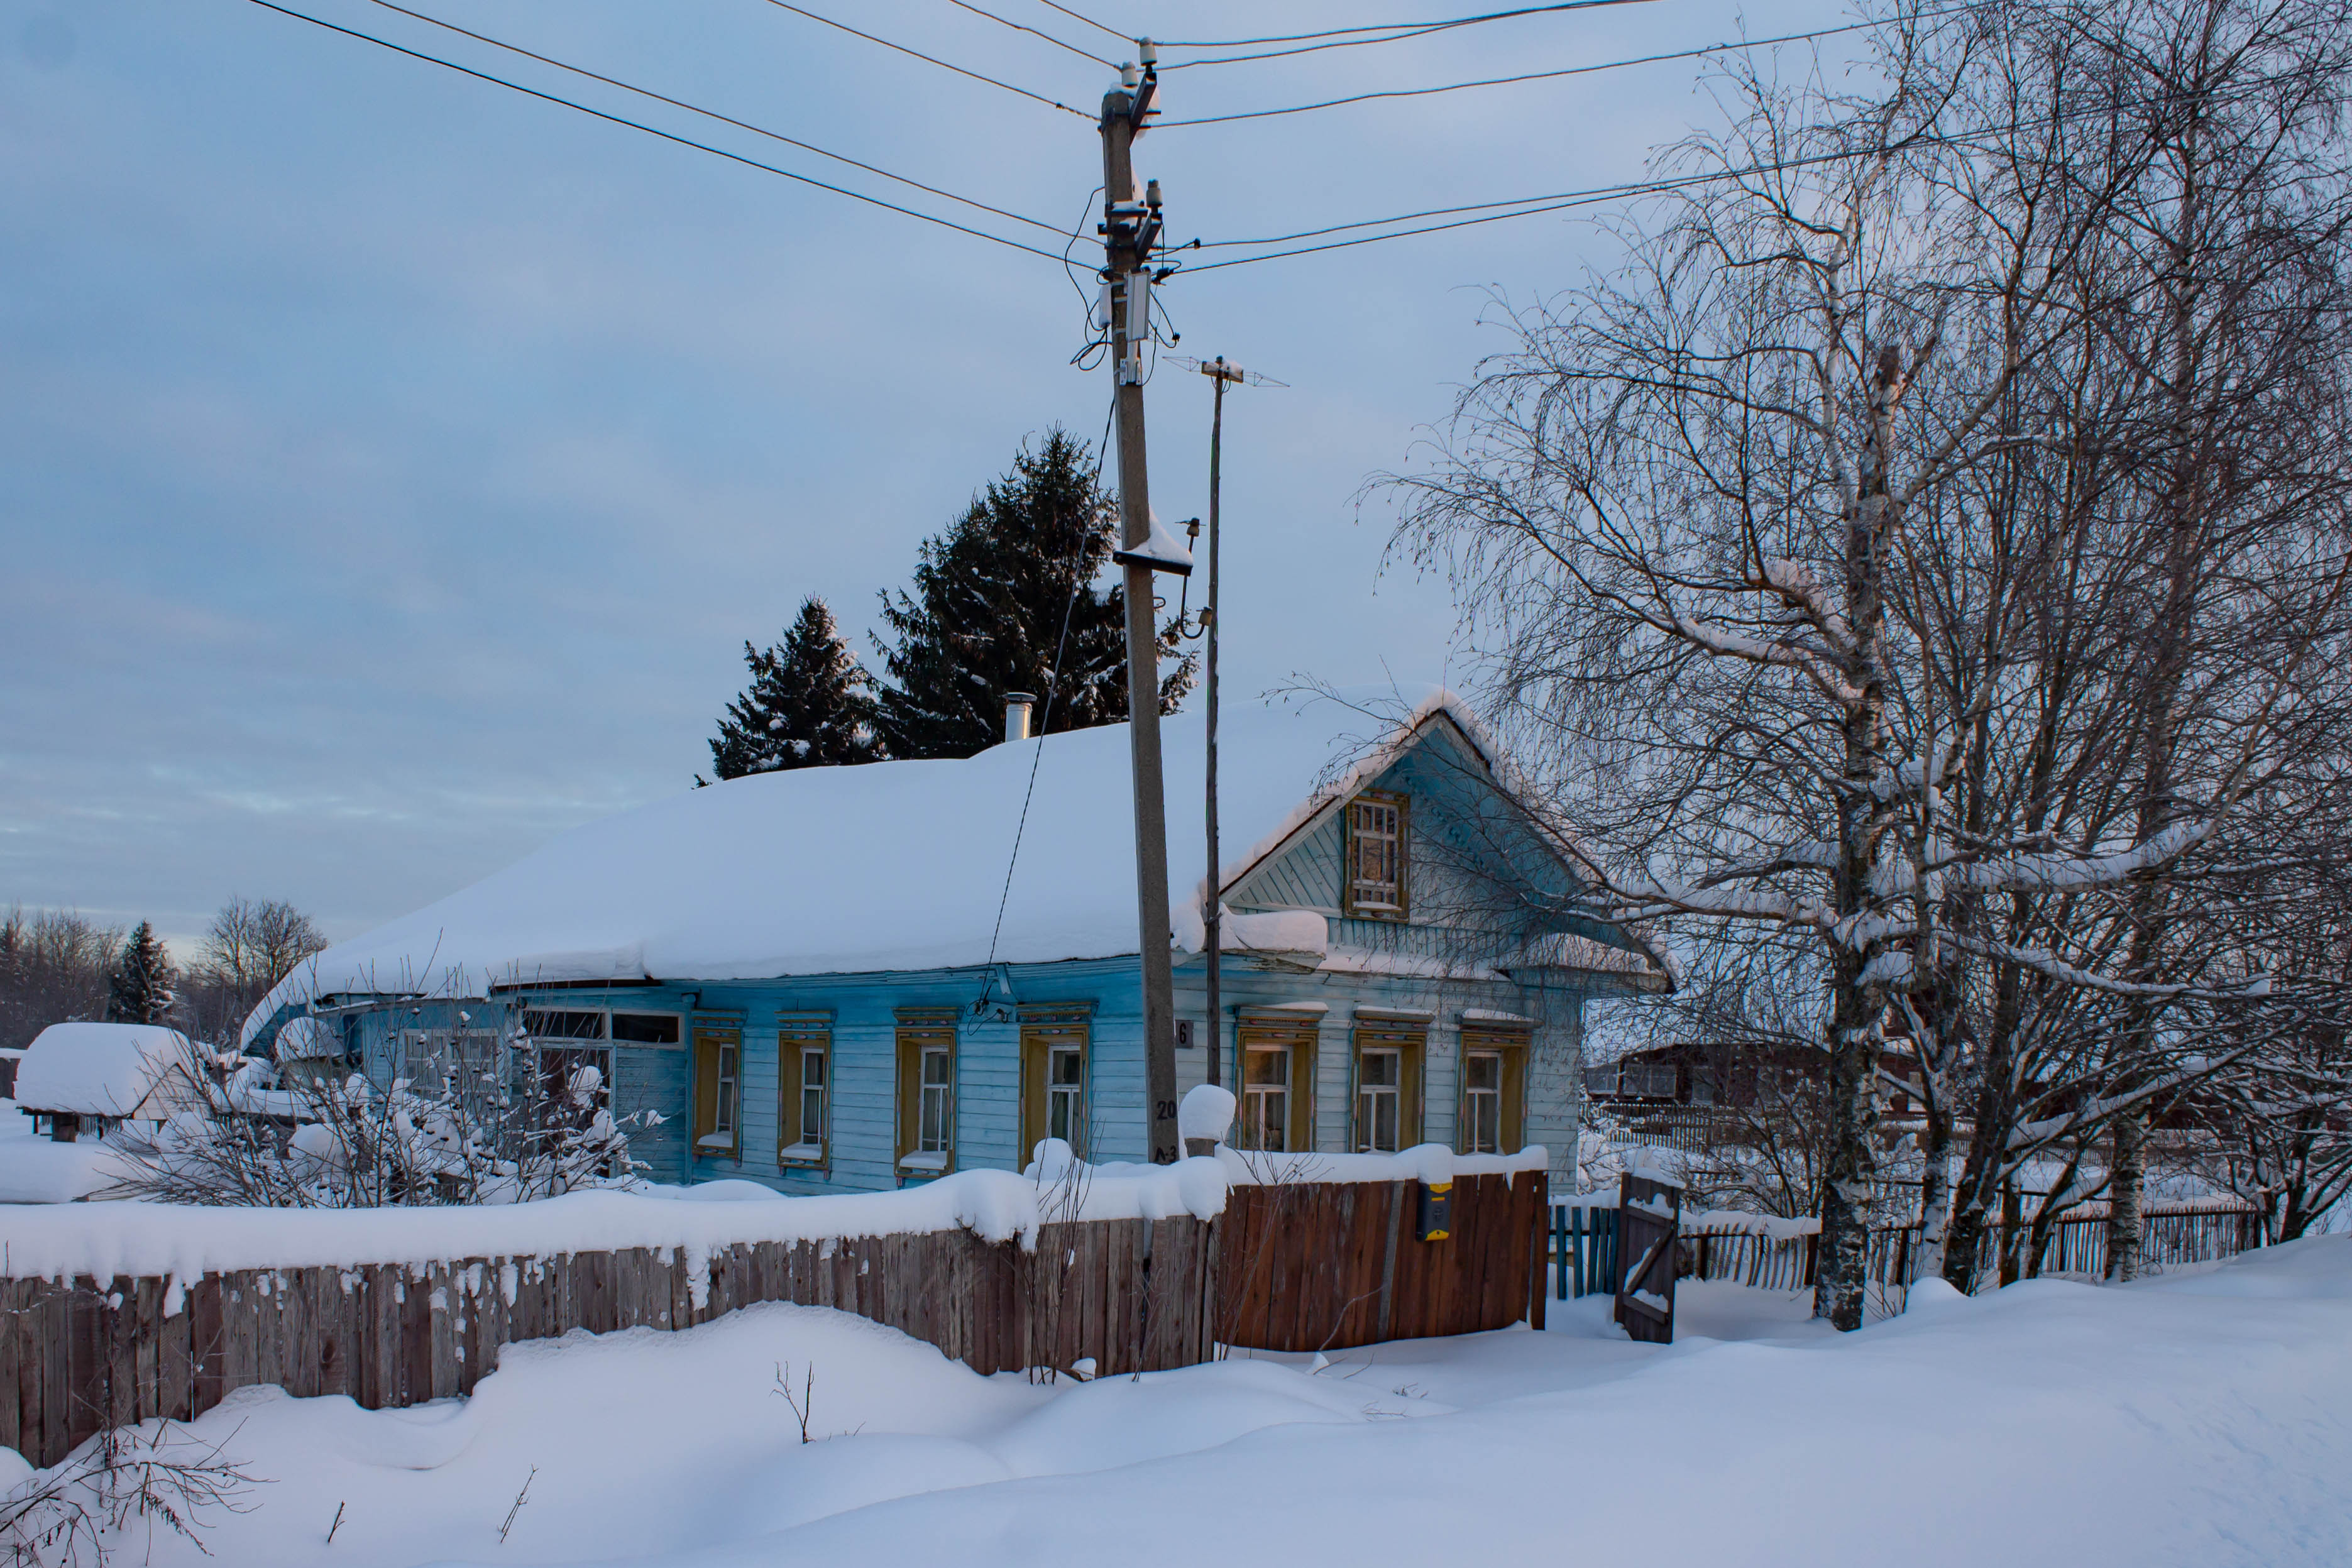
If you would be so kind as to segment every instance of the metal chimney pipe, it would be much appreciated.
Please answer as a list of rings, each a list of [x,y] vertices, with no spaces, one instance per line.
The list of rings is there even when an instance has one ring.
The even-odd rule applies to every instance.
[[[1005,716],[1004,738],[1007,743],[1024,740],[1030,737],[1031,713],[1037,697],[1029,693],[1008,693],[1005,696]]]

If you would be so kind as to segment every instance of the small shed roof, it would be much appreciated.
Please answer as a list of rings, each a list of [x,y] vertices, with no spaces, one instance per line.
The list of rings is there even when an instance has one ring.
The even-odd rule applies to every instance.
[[[17,1069],[16,1101],[22,1110],[117,1117],[135,1114],[167,1074],[189,1061],[192,1045],[180,1031],[159,1026],[96,1022],[68,1022],[49,1026],[31,1043]]]
[[[278,1061],[340,1059],[345,1054],[346,1046],[340,1030],[327,1020],[311,1016],[297,1016],[281,1024],[275,1040],[274,1054]]]
[[[670,797],[573,830],[461,892],[316,956],[260,1003],[245,1025],[250,1040],[284,1005],[331,994],[478,994],[486,985],[662,978],[719,980],[936,968],[1120,956],[1137,951],[1129,726],[1118,724],[996,746],[971,758],[807,768],[746,777]],[[1227,704],[1220,725],[1221,801],[1227,882],[1391,762],[1440,715],[1458,727],[1491,765],[1496,754],[1465,703],[1440,689]],[[1197,810],[1202,789],[1203,719],[1193,712],[1163,719],[1171,892],[1178,931],[1195,928],[1206,870]]]

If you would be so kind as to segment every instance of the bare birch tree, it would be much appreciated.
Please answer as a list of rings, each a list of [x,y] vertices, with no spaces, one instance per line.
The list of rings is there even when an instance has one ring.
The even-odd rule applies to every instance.
[[[1863,99],[1733,74],[1734,132],[1685,147],[1680,167],[1705,177],[1622,232],[1623,266],[1551,305],[1507,313],[1517,348],[1485,366],[1429,467],[1399,477],[1406,545],[1447,568],[1486,633],[1496,706],[1606,872],[1590,912],[1635,923],[1667,915],[1773,925],[1813,943],[1825,974],[1830,1131],[1816,1311],[1844,1329],[1860,1325],[1882,1036],[1891,1010],[1915,1044],[1930,1122],[1930,1225],[1941,1241],[1941,1176],[1965,1088],[1977,1091],[1961,1213],[1981,1218],[1985,1176],[2014,1176],[2021,1145],[2053,1149],[2187,1081],[2194,1055],[2169,1022],[2116,1034],[2115,1000],[2173,1006],[2245,989],[2245,974],[2158,975],[2134,942],[2153,895],[2261,783],[2324,636],[2305,625],[2180,679],[2228,693],[2147,812],[2145,716],[2162,705],[2120,625],[2141,608],[2109,579],[2148,559],[2100,505],[2070,518],[2025,484],[2069,477],[2004,462],[2044,448],[2052,398],[2109,361],[2147,301],[2105,265],[2156,176],[2165,144],[2127,113],[2145,82],[2090,26],[2101,7],[1984,7],[1930,26],[1898,12],[1881,27],[1883,91]],[[2223,593],[2235,622],[2292,586],[2274,571]],[[2116,553],[2087,599],[2062,594],[2086,542]],[[2029,1067],[1979,1061],[1994,1026],[2036,1045]],[[2036,628],[2059,634],[2060,668],[2018,639]],[[2150,3],[2133,26],[2178,26],[2184,8]],[[2097,809],[2079,810],[2059,783],[2103,789]]]

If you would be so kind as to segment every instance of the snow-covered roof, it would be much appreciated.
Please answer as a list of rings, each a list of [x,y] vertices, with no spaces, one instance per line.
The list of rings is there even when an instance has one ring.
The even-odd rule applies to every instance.
[[[35,1039],[18,1067],[16,1101],[25,1110],[103,1116],[128,1116],[139,1109],[167,1073],[191,1060],[191,1043],[179,1031],[160,1026],[95,1022],[68,1022],[48,1026]]]
[[[345,1054],[345,1043],[340,1030],[328,1021],[312,1016],[299,1016],[285,1021],[280,1027],[275,1040],[275,1058],[280,1061],[309,1060],[339,1059]]]
[[[250,1040],[283,1004],[334,994],[477,994],[488,984],[660,978],[717,980],[933,968],[1118,956],[1137,951],[1129,727],[1119,724],[1000,745],[968,759],[904,761],[763,773],[681,793],[573,830],[473,886],[316,956],[264,999],[245,1026]],[[1451,719],[1489,760],[1496,755],[1464,702],[1432,687],[1417,693],[1339,694],[1225,705],[1220,727],[1222,823],[1227,883],[1389,764],[1431,723]],[[1171,882],[1179,938],[1200,926],[1203,718],[1190,712],[1162,720]],[[1034,773],[1034,789],[1008,895],[1006,870]]]

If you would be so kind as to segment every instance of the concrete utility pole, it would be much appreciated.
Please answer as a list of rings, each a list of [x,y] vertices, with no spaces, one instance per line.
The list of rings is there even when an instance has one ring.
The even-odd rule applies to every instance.
[[[1145,346],[1150,341],[1149,256],[1160,230],[1156,183],[1147,200],[1138,200],[1130,149],[1156,95],[1156,71],[1148,44],[1143,47],[1144,68],[1122,68],[1122,84],[1105,95],[1100,111],[1104,164],[1106,278],[1116,396],[1133,789],[1150,1157],[1156,1164],[1173,1164],[1179,1157],[1169,893],[1160,723],[1156,602],[1152,567],[1138,555],[1151,542],[1142,381]]]

